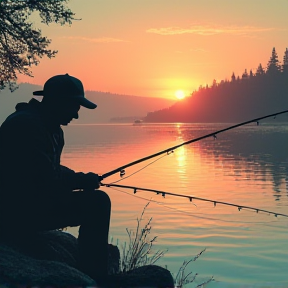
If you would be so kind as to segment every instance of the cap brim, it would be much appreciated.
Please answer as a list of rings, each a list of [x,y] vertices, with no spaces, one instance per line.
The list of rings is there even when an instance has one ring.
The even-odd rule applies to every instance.
[[[35,91],[34,90],[33,95],[43,96],[44,95],[44,91],[42,90],[40,91]]]
[[[79,102],[80,105],[86,108],[90,109],[94,109],[98,106],[96,104],[92,102],[85,98],[81,95],[82,96],[70,97],[72,98],[68,97],[67,98],[71,99],[76,98]],[[44,90],[40,90],[42,91],[35,91],[34,90],[33,95],[38,96],[44,96]]]
[[[79,98],[79,104],[84,107],[90,109],[94,109],[98,106],[96,104],[92,102],[85,98],[81,97],[81,99],[79,96],[78,100]]]

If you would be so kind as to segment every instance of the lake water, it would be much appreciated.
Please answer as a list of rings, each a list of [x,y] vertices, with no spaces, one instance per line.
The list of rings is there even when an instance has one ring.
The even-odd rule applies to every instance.
[[[197,260],[188,266],[187,272],[198,273],[196,284],[214,275],[215,280],[206,287],[288,287],[288,218],[244,210],[238,211],[237,207],[233,207],[193,200],[192,204],[188,199],[169,196],[164,197],[152,193],[140,192],[134,195],[132,190],[111,188],[103,188],[109,195],[112,201],[112,213],[110,235],[114,244],[118,241],[120,247],[129,240],[125,228],[134,229],[144,206],[151,200],[144,215],[144,223],[153,216],[151,238],[158,236],[154,251],[168,248],[168,253],[156,263],[162,266],[167,265],[171,272],[176,273],[184,260],[189,260],[205,248],[207,249]],[[211,137],[180,148],[132,176],[118,183],[119,184],[143,187],[255,207],[281,213],[288,214],[288,124],[272,123],[244,126],[219,134],[215,140]],[[129,124],[71,125],[65,128],[66,144],[61,163],[75,170],[102,174],[135,160],[186,141],[229,126],[228,124],[153,124],[138,126]],[[126,169],[127,176],[147,165],[149,161]],[[105,179],[104,183],[110,183],[122,178],[118,174]],[[71,227],[70,232],[77,236],[77,229]],[[196,287],[190,284],[184,287]]]

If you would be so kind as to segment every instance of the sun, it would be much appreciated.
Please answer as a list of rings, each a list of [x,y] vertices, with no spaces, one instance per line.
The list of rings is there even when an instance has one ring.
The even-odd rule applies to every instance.
[[[175,93],[176,98],[180,100],[184,99],[185,98],[185,94],[183,90],[177,90]]]

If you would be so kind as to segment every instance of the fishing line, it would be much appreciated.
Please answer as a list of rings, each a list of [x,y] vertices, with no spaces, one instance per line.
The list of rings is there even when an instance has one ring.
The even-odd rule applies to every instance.
[[[121,177],[126,174],[124,169],[132,166],[155,157],[159,156],[163,154],[168,154],[180,147],[191,143],[199,141],[206,138],[211,137],[217,138],[217,134],[239,127],[253,122],[259,125],[259,121],[263,119],[272,117],[276,118],[276,114],[277,115],[283,114],[288,112],[288,110],[283,111],[261,117],[257,118],[234,125],[205,135],[182,143],[151,155],[145,157],[132,162],[106,173],[99,177],[100,181],[106,178],[119,172]],[[226,205],[230,206],[237,207],[240,212],[241,209],[257,211],[255,213],[261,212],[274,215],[275,217],[279,216],[288,217],[286,214],[272,212],[267,210],[241,205],[220,201],[202,198],[194,196],[190,196],[151,189],[129,186],[120,185],[116,184],[106,184],[100,183],[100,185],[108,187],[112,186],[130,189],[134,189],[134,195],[138,190],[160,194],[164,197],[168,195],[187,198],[192,202],[193,199],[213,203],[214,207],[218,204]],[[142,168],[126,178],[131,176],[157,161],[158,159]],[[123,179],[118,180],[113,183],[118,182]]]
[[[134,190],[134,194],[136,194],[138,189],[139,190],[145,192],[156,193],[157,195],[161,194],[165,199],[166,194],[167,195],[173,196],[177,197],[188,198],[191,203],[194,200],[196,200],[213,203],[215,208],[217,204],[220,204],[235,207],[240,211],[242,210],[242,209],[255,211],[257,213],[262,212],[270,215],[271,214],[275,216],[276,217],[281,216],[286,217],[288,218],[287,214],[278,213],[258,208],[242,205],[235,204],[227,202],[215,200],[204,198],[199,197],[180,194],[173,193],[159,190],[144,188],[132,186],[113,184],[110,185],[108,184],[101,183],[102,186],[111,187],[109,186],[121,188],[132,189]]]
[[[168,206],[163,203],[165,202],[161,202],[154,200],[151,199],[153,198],[148,199],[143,197],[131,194],[128,192],[118,189],[114,187],[107,187],[109,188],[117,191],[128,195],[139,199],[149,201],[155,203],[160,206],[169,210],[173,210],[177,212],[185,214],[188,216],[190,216],[196,218],[208,220],[216,220],[224,222],[242,223],[244,222],[232,221],[219,219],[215,218],[211,218],[203,216],[198,216],[190,213],[186,211]],[[251,222],[246,222],[249,223]]]
[[[228,223],[238,223],[251,224],[255,224],[276,228],[274,227],[281,228],[287,228],[284,226],[270,225],[265,222],[255,222],[245,221],[225,220],[217,218],[212,218],[203,216],[199,216],[191,213],[190,212],[168,206],[163,202],[158,201],[151,199],[153,198],[148,199],[140,196],[135,195],[125,191],[118,189],[114,187],[107,187],[109,188],[116,191],[120,192],[139,199],[149,201],[154,203],[168,210],[172,210],[172,211],[184,214],[184,215],[200,219],[210,220],[223,222]],[[273,221],[269,222],[273,224]],[[204,214],[202,213],[197,213],[200,214]],[[194,205],[197,207],[195,204]]]
[[[122,177],[120,172],[120,175],[122,178],[113,182],[112,181],[109,185],[117,183],[134,175],[139,172],[143,170],[150,165],[151,165],[164,157],[165,157],[171,154],[172,153],[174,152],[172,151],[169,153],[165,154],[162,156],[151,162],[145,166],[136,171],[129,175],[125,177],[123,177],[124,174],[125,176],[125,171],[122,172],[122,173]]]
[[[193,139],[187,141],[177,145],[150,155],[140,159],[134,161],[122,166],[115,169],[100,176],[98,177],[102,180],[106,178],[119,172],[120,172],[120,177],[122,173],[126,174],[124,169],[150,159],[161,155],[165,153],[169,153],[182,146],[190,144],[194,142],[196,142],[206,138],[211,137],[217,138],[217,134],[219,134],[232,129],[251,123],[257,123],[257,125],[259,125],[259,121],[267,118],[274,117],[274,120],[277,115],[283,114],[288,112],[288,110],[283,111],[272,114],[256,118],[251,120],[236,124],[226,128],[213,132],[197,138]]]

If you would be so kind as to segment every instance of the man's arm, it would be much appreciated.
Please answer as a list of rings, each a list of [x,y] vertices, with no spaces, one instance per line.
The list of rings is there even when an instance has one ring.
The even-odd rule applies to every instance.
[[[61,165],[60,167],[61,171],[61,177],[59,183],[59,185],[63,185],[63,187],[68,187],[72,190],[77,189],[98,189],[100,180],[97,174],[90,172],[89,173],[77,172],[65,166]]]
[[[53,179],[55,171],[53,164],[46,151],[47,143],[47,137],[45,132],[35,120],[27,117],[18,117],[5,122],[1,128],[0,149],[1,157],[1,181],[13,191],[21,190],[25,189],[30,191],[47,192],[53,188]]]
[[[99,188],[99,182],[98,175],[93,173],[88,173],[76,172],[62,165],[53,162],[53,144],[50,140],[47,132],[35,119],[20,117],[17,119],[13,119],[3,124],[1,128],[1,141],[0,145],[1,173],[0,179],[3,184],[15,191],[29,188],[30,192],[45,193],[64,193],[76,189],[95,189]]]

